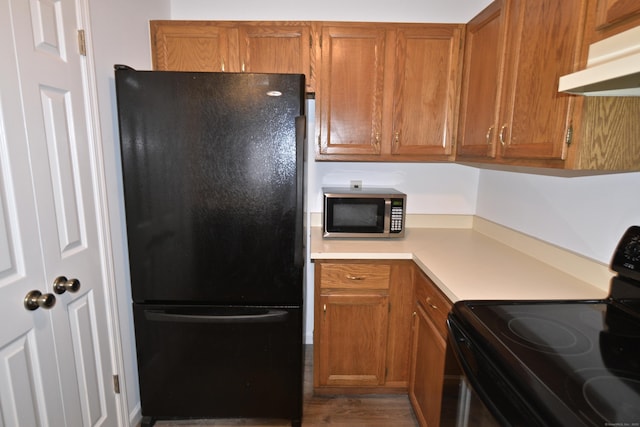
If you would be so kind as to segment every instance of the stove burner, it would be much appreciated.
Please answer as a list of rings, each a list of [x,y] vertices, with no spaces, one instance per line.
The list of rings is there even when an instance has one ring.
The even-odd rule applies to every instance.
[[[582,395],[589,406],[599,417],[610,423],[624,423],[624,425],[638,425],[640,421],[640,378],[635,374],[628,372],[594,368],[575,371],[578,376],[584,378],[582,386]],[[574,387],[581,387],[579,383],[568,384],[569,396],[577,397],[581,394]]]
[[[529,349],[544,353],[552,354],[577,355],[585,353],[591,350],[593,346],[589,338],[577,329],[571,326],[547,318],[532,316],[531,313],[513,313],[514,318],[509,320],[507,325],[509,330],[513,334],[505,334],[505,337],[518,344]]]

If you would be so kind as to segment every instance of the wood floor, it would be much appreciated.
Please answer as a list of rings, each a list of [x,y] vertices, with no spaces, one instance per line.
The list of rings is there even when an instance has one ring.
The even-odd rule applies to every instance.
[[[389,395],[327,396],[313,396],[312,347],[307,345],[305,351],[304,405],[302,427],[324,426],[345,427],[413,427],[418,426],[408,399],[407,395]],[[217,419],[213,420],[204,420],[158,421],[155,426],[164,427],[174,426],[179,427],[205,427],[209,426],[224,427],[235,427],[239,426],[252,427],[283,427],[290,426],[290,422],[286,420],[228,419]]]

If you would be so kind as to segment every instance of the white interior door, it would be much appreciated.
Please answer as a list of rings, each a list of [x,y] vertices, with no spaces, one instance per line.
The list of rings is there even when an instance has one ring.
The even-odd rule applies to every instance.
[[[117,419],[113,387],[103,269],[97,217],[90,135],[87,122],[83,59],[78,53],[77,29],[81,28],[74,0],[0,0],[0,120],[0,323],[0,425],[33,425],[70,426],[115,425]],[[54,307],[26,310],[24,303],[25,295],[33,289],[56,298]],[[80,289],[56,293],[52,282],[59,276],[80,280]]]

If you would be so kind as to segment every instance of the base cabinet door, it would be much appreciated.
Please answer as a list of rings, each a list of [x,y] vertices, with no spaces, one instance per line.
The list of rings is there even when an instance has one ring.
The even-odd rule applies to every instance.
[[[431,320],[420,305],[416,305],[416,313],[414,323],[414,336],[412,356],[412,370],[409,387],[409,396],[416,416],[421,426],[440,426],[440,419],[441,399],[444,376],[446,349],[446,341],[439,333]]]
[[[388,316],[388,296],[378,293],[365,293],[363,294],[348,294],[322,295],[320,303],[323,309],[321,316],[321,340],[323,344],[320,355],[320,362],[317,367],[320,386],[374,386],[383,385],[385,381],[385,368]]]
[[[445,374],[446,344],[447,331],[446,326],[446,319],[451,307],[451,302],[440,291],[437,287],[419,268],[415,266],[415,293],[413,333],[413,338],[411,354],[411,368],[409,382],[409,397],[417,419],[420,425],[429,427],[440,426],[440,418],[443,386]]]
[[[314,316],[314,392],[321,394],[405,393],[408,387],[413,304],[413,270],[409,261],[366,260],[316,260],[315,271]]]

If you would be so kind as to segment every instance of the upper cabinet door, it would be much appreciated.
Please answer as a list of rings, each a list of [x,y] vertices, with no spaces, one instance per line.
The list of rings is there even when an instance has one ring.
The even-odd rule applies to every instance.
[[[459,97],[460,78],[461,74],[463,25],[434,25],[400,28],[396,31],[396,55],[394,59],[393,120],[391,139],[391,155],[429,156],[445,158],[452,154]]]
[[[502,0],[496,0],[471,21],[467,24],[465,42],[465,58],[459,122],[457,153],[457,159],[494,158],[496,153],[497,131],[499,99],[503,74],[504,52],[506,22],[505,18],[506,8]]]
[[[640,25],[640,1],[636,0],[598,0],[597,5],[595,28],[595,32],[592,38],[592,42],[611,36],[628,29]]]
[[[239,37],[239,45],[240,67],[243,72],[268,73],[287,73],[306,74],[307,90],[311,90],[313,80],[310,67],[311,49],[312,43],[310,33],[310,26],[306,24],[284,23],[276,25],[257,23],[253,25],[240,25],[238,29]]]
[[[185,71],[238,71],[237,44],[237,31],[231,27],[218,25],[212,22],[198,21],[151,21],[150,25],[152,50],[153,69],[158,70]]]
[[[504,159],[563,159],[565,143],[570,126],[570,110],[574,99],[569,95],[558,93],[558,81],[560,76],[570,73],[579,62],[589,0],[522,0],[510,2],[506,73],[506,84],[502,104],[498,133]]]
[[[384,74],[385,44],[386,28],[379,26],[359,26],[355,24],[351,26],[325,26],[321,28],[321,68],[317,93],[317,135],[320,154],[379,155],[382,127],[382,105]]]

